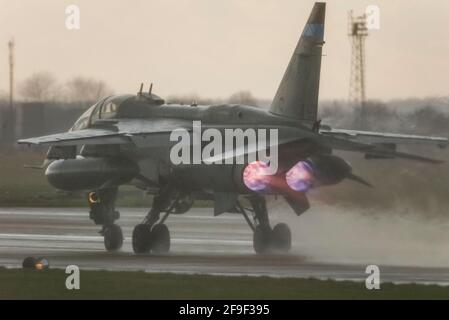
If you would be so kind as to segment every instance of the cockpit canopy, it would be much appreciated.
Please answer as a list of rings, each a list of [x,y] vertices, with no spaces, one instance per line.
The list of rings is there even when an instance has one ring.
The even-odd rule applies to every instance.
[[[83,113],[70,130],[71,131],[81,130],[89,127],[96,121],[101,119],[124,118],[137,116],[145,112],[145,110],[152,106],[157,106],[162,105],[166,102],[158,96],[153,94],[140,93],[136,95],[115,95],[104,98],[100,100]]]

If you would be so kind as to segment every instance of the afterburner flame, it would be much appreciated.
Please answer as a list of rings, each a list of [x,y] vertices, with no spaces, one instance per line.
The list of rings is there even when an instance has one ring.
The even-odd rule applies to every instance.
[[[286,173],[286,182],[290,188],[296,191],[305,192],[311,188],[313,184],[314,177],[312,164],[307,161],[300,161],[294,166]]]
[[[261,191],[266,190],[269,186],[270,179],[271,175],[270,173],[269,166],[265,162],[259,161],[255,161],[248,164],[245,168],[243,172],[243,181],[246,186],[251,190],[256,191]]]

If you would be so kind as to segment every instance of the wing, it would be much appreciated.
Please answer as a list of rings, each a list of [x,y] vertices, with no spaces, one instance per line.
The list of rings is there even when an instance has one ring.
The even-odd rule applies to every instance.
[[[64,146],[86,144],[115,144],[128,143],[131,141],[126,137],[117,132],[101,129],[86,129],[83,130],[61,133],[26,139],[19,140],[17,144],[37,145]]]
[[[154,142],[151,138],[157,137],[161,134],[168,134],[174,130],[179,129],[191,130],[191,122],[182,120],[167,120],[163,119],[141,120],[130,120],[132,119],[119,120],[115,119],[110,121],[98,121],[92,128],[76,131],[72,131],[50,135],[19,140],[18,144],[35,145],[60,146],[87,145],[106,144],[126,144],[133,143],[139,146]]]
[[[321,129],[320,133],[324,135],[338,137],[358,141],[363,143],[376,144],[420,144],[435,145],[442,148],[446,147],[448,143],[448,138],[430,136],[410,135],[400,134],[365,131],[350,130],[342,129],[337,129],[329,128],[327,129]]]

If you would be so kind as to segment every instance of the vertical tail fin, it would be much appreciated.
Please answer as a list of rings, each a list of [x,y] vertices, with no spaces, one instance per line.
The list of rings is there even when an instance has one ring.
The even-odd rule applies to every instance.
[[[325,9],[325,3],[317,2],[314,6],[285,73],[271,105],[270,111],[276,114],[296,118],[302,121],[312,123],[317,120],[317,114],[321,61],[324,31]]]

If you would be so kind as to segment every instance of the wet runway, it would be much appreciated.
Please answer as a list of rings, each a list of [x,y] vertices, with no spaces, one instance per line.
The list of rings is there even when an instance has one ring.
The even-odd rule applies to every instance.
[[[252,233],[241,216],[228,214],[213,218],[212,209],[194,209],[186,215],[170,216],[166,223],[170,229],[172,240],[172,248],[170,254],[162,256],[136,256],[132,253],[131,242],[132,228],[141,221],[145,214],[145,209],[120,209],[121,215],[119,222],[123,229],[125,240],[122,250],[117,253],[108,253],[104,250],[103,237],[98,234],[99,228],[89,220],[86,208],[65,208],[61,209],[47,208],[0,208],[0,266],[11,267],[20,267],[23,259],[27,256],[43,256],[48,258],[52,267],[64,268],[70,264],[76,264],[82,269],[133,270],[143,270],[149,272],[166,272],[285,277],[293,277],[364,281],[367,276],[365,272],[366,264],[325,263],[301,252],[301,243],[292,242],[295,249],[288,255],[270,255],[258,256],[253,253],[252,244]],[[401,283],[435,283],[443,285],[449,284],[449,268],[411,267],[379,265],[381,272],[381,281]]]

